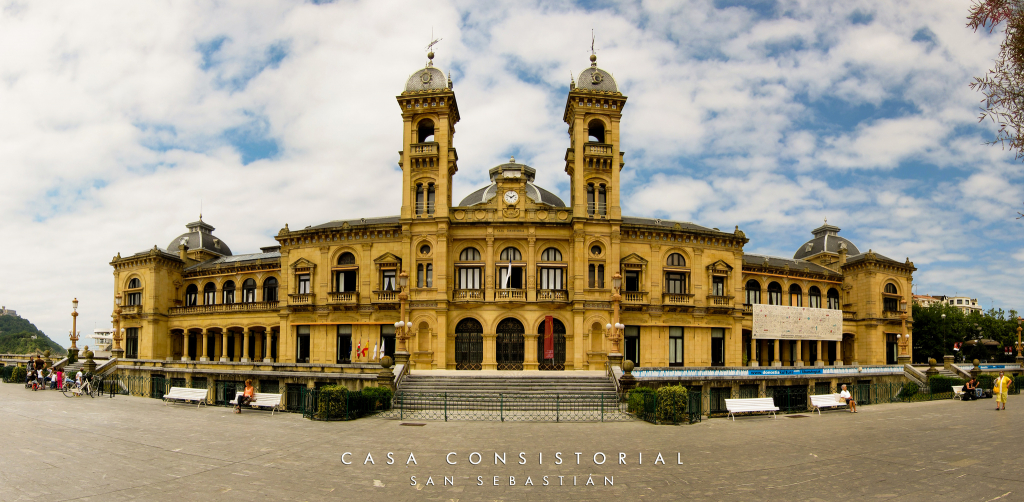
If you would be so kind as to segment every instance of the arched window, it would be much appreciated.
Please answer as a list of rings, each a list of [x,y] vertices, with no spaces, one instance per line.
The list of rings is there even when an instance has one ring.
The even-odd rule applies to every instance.
[[[350,252],[343,252],[338,259],[338,267],[334,272],[334,282],[335,292],[352,292],[357,290],[357,277],[358,269],[354,255]]]
[[[607,214],[607,186],[603,183],[588,183],[587,188],[587,207],[588,215],[593,216],[594,214],[603,216]]]
[[[224,304],[231,304],[235,303],[235,283],[229,280],[223,285],[222,302]]]
[[[891,312],[899,311],[899,306],[900,300],[898,297],[898,292],[896,286],[892,283],[888,283],[884,286],[883,309],[885,311],[893,311]]]
[[[884,288],[884,292],[888,294],[898,294],[898,292],[896,286],[892,283],[887,283]]]
[[[589,264],[589,287],[591,288],[604,289],[604,278],[605,266],[602,264]]]
[[[418,140],[419,143],[432,142],[434,141],[434,133],[435,127],[433,121],[429,119],[423,119],[417,124]]]
[[[243,292],[242,299],[243,303],[252,303],[256,301],[256,293],[257,285],[255,280],[251,278],[244,280],[242,288]]]
[[[821,308],[821,294],[820,289],[816,286],[811,286],[809,289],[809,307],[816,308]]]
[[[546,261],[555,262],[562,261],[562,254],[558,249],[553,247],[549,247],[543,251],[541,257],[541,261]]]
[[[132,278],[129,282],[125,297],[125,304],[128,306],[132,306],[141,305],[142,295],[140,290],[141,288],[141,281],[137,278]]]
[[[415,211],[417,215],[430,214],[434,214],[435,198],[435,184],[431,182],[429,183],[418,183],[416,186],[416,206]]]
[[[458,277],[458,288],[461,290],[481,290],[481,269],[479,265],[465,266],[456,265]],[[469,247],[462,250],[458,260],[465,262],[479,262],[482,258],[477,248]]]
[[[685,258],[679,253],[673,253],[668,256],[666,263],[667,266],[678,267],[686,267]]]
[[[187,307],[196,306],[198,303],[198,287],[194,284],[190,284],[186,289],[185,296],[185,300],[184,305]]]
[[[828,303],[827,308],[832,309],[840,309],[840,296],[838,291],[834,288],[830,288],[827,293],[827,301]]]
[[[781,285],[774,281],[769,284],[768,289],[768,305],[782,305],[782,289]]]
[[[751,279],[747,281],[745,286],[746,304],[752,305],[761,303],[761,284],[756,280]]]
[[[211,282],[207,282],[204,288],[203,292],[204,296],[203,305],[215,305],[216,288],[215,284]]]
[[[588,124],[588,142],[605,143],[605,128],[603,122],[595,119]]]
[[[802,288],[796,284],[792,284],[789,289],[790,302],[790,306],[798,307],[802,306]]]
[[[278,280],[274,277],[268,277],[263,284],[263,302],[274,302],[278,301]]]
[[[432,281],[433,269],[431,263],[423,264],[422,263],[417,265],[417,281],[416,283],[418,288],[433,288]]]
[[[513,261],[521,261],[522,257],[520,252],[517,248],[513,247],[505,247],[500,254],[499,260],[504,262]]]

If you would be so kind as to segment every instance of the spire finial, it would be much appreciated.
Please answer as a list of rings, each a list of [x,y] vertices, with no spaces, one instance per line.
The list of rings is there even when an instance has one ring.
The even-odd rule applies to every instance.
[[[513,154],[511,157],[510,155],[510,163],[515,163],[515,159]]]
[[[574,77],[571,70],[570,71],[570,90],[576,89],[575,88],[575,84]]]
[[[432,67],[433,65],[432,60],[434,57],[434,53],[431,48],[442,40],[441,38],[435,39],[433,37],[433,30],[431,30],[431,41],[426,48],[428,52],[427,55],[428,59],[427,66]]]
[[[827,225],[827,217],[825,217],[824,220],[824,224]]]
[[[590,59],[592,67],[596,67],[596,63],[597,57],[596,58],[595,39],[594,31],[592,28],[592,36],[591,53]]]

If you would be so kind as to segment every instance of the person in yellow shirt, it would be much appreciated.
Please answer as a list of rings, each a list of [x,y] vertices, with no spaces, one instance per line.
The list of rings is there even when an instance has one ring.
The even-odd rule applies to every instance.
[[[1003,371],[1000,370],[999,377],[995,379],[994,384],[993,393],[996,399],[996,410],[1005,410],[1005,406],[1009,387],[1012,383],[1011,379],[1005,375]],[[1002,408],[1000,408],[1000,403],[1002,404]]]

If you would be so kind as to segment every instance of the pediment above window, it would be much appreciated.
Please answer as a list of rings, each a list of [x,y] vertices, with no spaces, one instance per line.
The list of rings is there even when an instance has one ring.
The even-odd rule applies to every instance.
[[[290,266],[295,272],[308,271],[315,270],[316,264],[305,258],[300,258],[293,262]]]

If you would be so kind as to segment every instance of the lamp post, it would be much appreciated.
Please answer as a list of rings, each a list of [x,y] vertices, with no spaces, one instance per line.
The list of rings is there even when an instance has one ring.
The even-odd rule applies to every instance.
[[[608,356],[609,362],[614,366],[621,366],[623,356],[620,347],[620,342],[622,338],[622,332],[624,325],[619,322],[619,303],[621,299],[620,289],[622,278],[620,273],[616,272],[612,278],[613,291],[611,298],[613,307],[612,318],[612,323],[605,325],[609,340],[613,343],[612,351]]]
[[[906,321],[907,321],[907,304],[906,300],[901,300],[900,305],[901,313],[900,317],[902,326],[901,333],[898,337],[899,347],[898,364],[903,365],[910,364],[911,360],[909,343],[910,341],[910,336],[907,331]]]
[[[1024,368],[1024,354],[1022,354],[1022,343],[1021,338],[1022,328],[1021,326],[1022,318],[1018,317],[1017,338],[1018,336],[1017,347],[1017,355],[1015,359],[1018,365],[1021,365],[1022,368]]]
[[[120,318],[122,310],[121,307],[121,294],[119,293],[115,295],[115,307],[113,315],[113,322],[114,326],[113,335],[113,347],[111,351],[112,358],[122,358],[124,355],[124,351],[121,347],[120,342],[121,342],[120,331]]]
[[[68,357],[70,362],[74,362],[77,358],[78,350],[76,344],[77,340],[79,340],[79,334],[77,331],[77,316],[79,315],[77,312],[78,301],[75,297],[72,302],[73,310],[71,315],[73,320],[73,329],[71,330],[69,338],[71,342],[71,346],[68,352]]]
[[[410,355],[407,349],[408,331],[409,333],[410,323],[406,322],[406,307],[408,299],[407,287],[409,278],[408,274],[403,270],[399,275],[398,280],[400,291],[398,297],[400,301],[400,320],[395,323],[397,344],[395,355],[395,363],[407,365]]]

